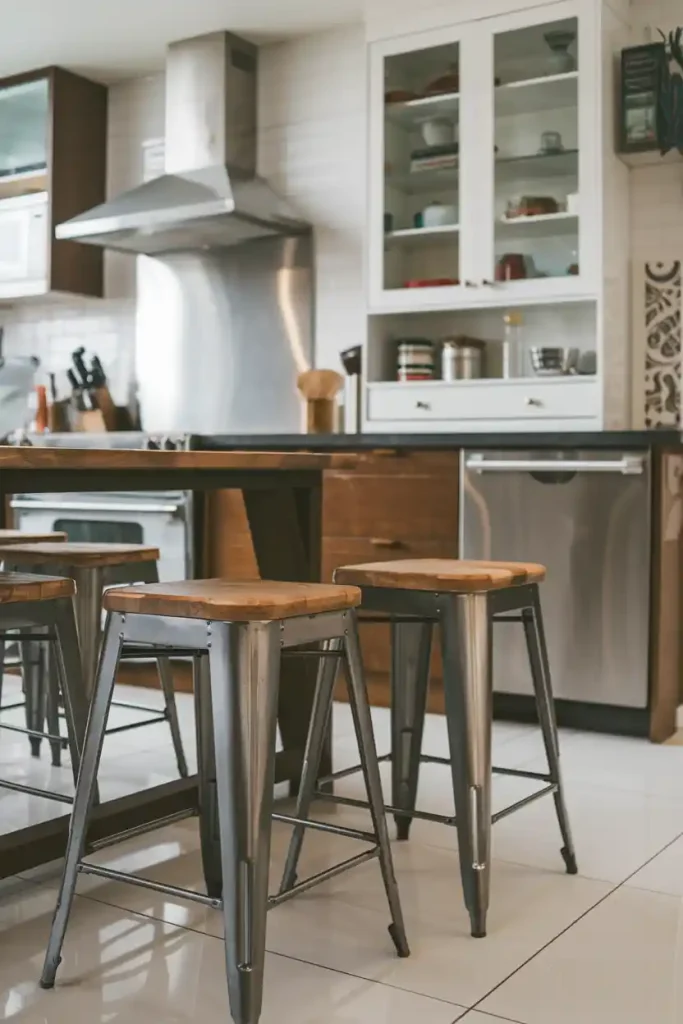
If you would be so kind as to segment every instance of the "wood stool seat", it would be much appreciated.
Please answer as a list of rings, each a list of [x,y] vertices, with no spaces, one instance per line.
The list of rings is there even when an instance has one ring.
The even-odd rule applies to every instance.
[[[0,542],[0,561],[4,558],[11,560],[12,565],[20,564],[29,565],[45,565],[52,564],[67,565],[79,568],[96,568],[117,566],[132,563],[155,562],[159,559],[159,548],[135,544],[68,542],[61,543],[49,542],[25,543],[10,544],[5,548]]]
[[[0,573],[0,604],[41,601],[73,597],[76,590],[74,581],[69,578],[53,577],[11,572],[9,573]]]
[[[53,532],[29,532],[16,529],[0,529],[0,546],[40,542],[58,542],[67,540],[67,534],[59,531]]]
[[[334,571],[334,582],[340,584],[349,584],[364,587],[461,593],[485,592],[544,581],[547,569],[541,564],[476,560],[436,559],[410,559],[343,566]]]
[[[106,611],[202,619],[228,622],[274,620],[350,609],[358,605],[361,599],[361,592],[356,586],[270,581],[236,582],[223,579],[208,579],[153,584],[110,589],[104,594],[103,605]]]

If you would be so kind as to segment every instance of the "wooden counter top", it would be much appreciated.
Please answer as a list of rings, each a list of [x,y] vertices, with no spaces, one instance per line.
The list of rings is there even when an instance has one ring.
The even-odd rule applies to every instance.
[[[351,453],[328,453],[247,451],[169,451],[121,449],[89,449],[0,446],[0,469],[100,470],[115,469],[145,470],[166,469],[203,470],[318,470],[354,468],[358,457]]]

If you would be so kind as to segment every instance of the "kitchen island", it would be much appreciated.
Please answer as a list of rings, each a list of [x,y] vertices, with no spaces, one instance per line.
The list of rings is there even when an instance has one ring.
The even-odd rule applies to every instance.
[[[509,549],[501,529],[499,547],[483,548],[483,556],[543,560],[550,554],[551,568],[545,592],[550,604],[550,628],[556,637],[554,663],[566,673],[572,661],[586,697],[556,700],[561,725],[648,737],[661,743],[676,730],[676,708],[683,701],[681,644],[682,596],[683,443],[677,430],[644,431],[413,434],[194,436],[191,445],[204,450],[227,450],[261,445],[281,451],[355,451],[360,462],[352,474],[334,470],[325,476],[323,508],[323,576],[329,579],[337,564],[392,558],[478,556],[476,548],[463,546],[468,500],[472,513],[472,482],[487,479],[501,483],[504,475],[463,470],[464,461],[505,470],[504,460],[533,456],[545,464],[545,482],[554,482],[547,468],[551,459],[583,470],[584,485],[565,511],[549,502],[537,535],[531,523],[526,528],[528,550]],[[389,640],[387,627],[367,624],[362,631],[372,699],[379,704],[389,702]],[[227,502],[220,527],[234,539],[221,566],[222,573],[250,572],[250,557],[234,538],[241,528],[242,510]],[[525,490],[488,487],[488,507],[480,504],[482,522],[490,523],[497,499],[520,520],[522,496],[528,504],[535,476],[526,464]],[[587,647],[608,667],[612,682],[605,699],[590,692],[591,681],[583,670]],[[527,719],[533,711],[529,697],[498,691],[493,702],[501,717]],[[552,517],[565,526],[554,547],[566,546],[568,552],[561,565],[553,567],[554,552],[549,552]],[[432,660],[431,710],[442,711],[439,652]],[[563,609],[562,594],[553,594],[558,568],[565,571],[565,595],[573,594],[572,608]],[[624,690],[638,688],[638,693],[621,699],[619,679],[623,669]],[[638,633],[638,669],[628,659]],[[601,457],[612,474],[590,472]],[[573,474],[556,477],[558,493]],[[586,542],[586,531],[594,533],[590,544]]]
[[[263,451],[225,452],[67,449],[0,446],[0,507],[4,520],[12,494],[43,492],[185,490],[193,493],[196,576],[205,575],[204,512],[207,491],[241,490],[260,576],[273,580],[316,581],[320,579],[321,510],[323,471],[335,468],[352,469],[357,459],[353,454],[276,453]],[[197,812],[197,779],[193,777],[160,785],[114,800],[103,802],[96,810],[89,840],[105,845],[109,837],[130,830],[143,830]],[[290,659],[283,664],[278,719],[283,748],[276,757],[276,779],[298,786],[315,683],[315,666],[310,659]],[[0,878],[60,857],[64,851],[69,817],[65,815],[0,836]]]

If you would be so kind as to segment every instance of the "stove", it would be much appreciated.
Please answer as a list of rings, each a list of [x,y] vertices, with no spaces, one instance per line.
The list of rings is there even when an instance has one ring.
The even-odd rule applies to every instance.
[[[192,493],[176,491],[143,491],[139,492],[123,492],[20,494],[11,499],[14,527],[30,532],[65,531],[69,540],[77,542],[136,543],[158,547],[160,551],[159,574],[162,581],[175,581],[192,577]],[[188,450],[190,437],[186,434],[152,434],[141,432],[120,432],[98,433],[74,432],[58,434],[26,434],[18,443],[42,447],[95,448],[129,450]]]

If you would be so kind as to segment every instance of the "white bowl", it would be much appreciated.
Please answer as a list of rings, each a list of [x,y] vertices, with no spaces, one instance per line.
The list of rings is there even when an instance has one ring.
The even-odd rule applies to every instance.
[[[423,121],[420,127],[422,136],[427,147],[447,145],[455,141],[455,126],[453,122],[442,118],[437,118]]]

